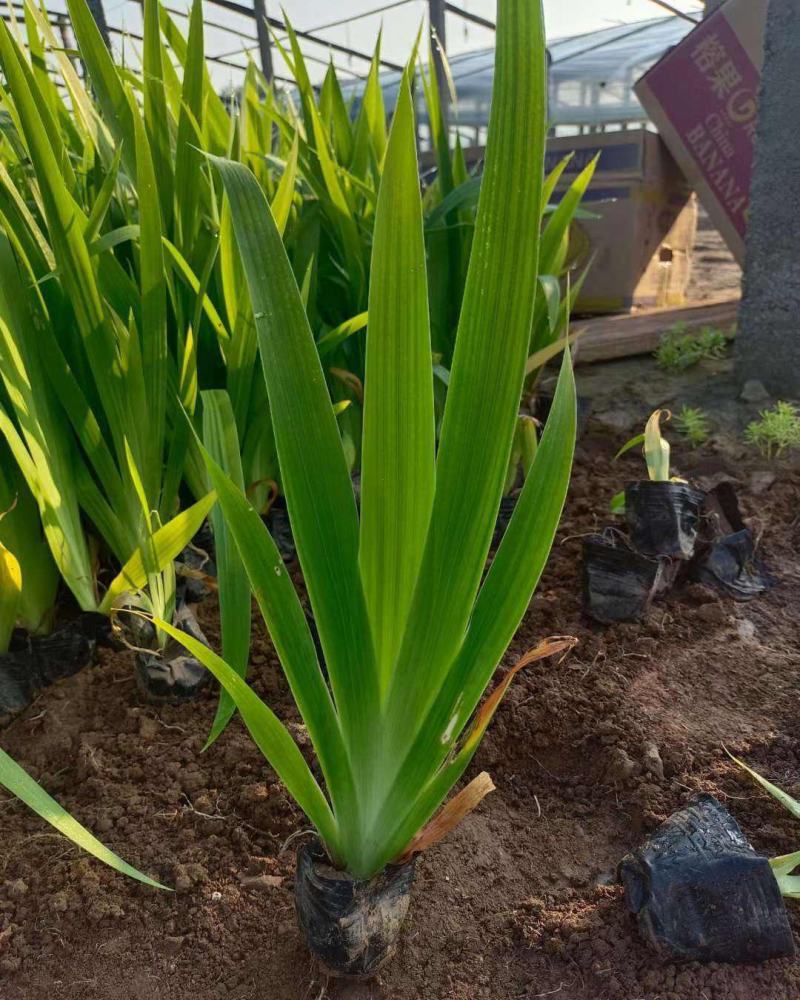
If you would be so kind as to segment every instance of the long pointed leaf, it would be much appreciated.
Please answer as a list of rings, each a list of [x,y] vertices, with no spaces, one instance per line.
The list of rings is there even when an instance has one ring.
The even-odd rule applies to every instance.
[[[223,659],[242,677],[246,676],[250,649],[251,627],[251,593],[248,578],[231,530],[220,505],[216,505],[211,513],[218,578],[221,634]],[[234,417],[228,394],[221,390],[208,390],[202,393],[203,411],[203,440],[211,456],[243,493],[244,489],[240,450]],[[218,708],[206,746],[214,742],[224,730],[235,710],[235,704],[223,687]]]
[[[424,245],[412,102],[408,79],[404,76],[396,106],[380,190],[373,242],[367,345],[362,453],[360,564],[382,686],[386,690],[405,629],[407,615],[415,587],[428,526],[435,484],[433,380]]]
[[[71,816],[22,768],[6,753],[0,748],[0,783],[52,826],[75,844],[115,870],[154,888],[163,889],[168,888],[140,872],[107,848]]]
[[[489,136],[475,232],[439,446],[435,500],[420,575],[390,695],[390,711],[395,740],[407,740],[409,721],[420,718],[430,704],[463,637],[484,566],[507,469],[522,385],[535,295],[545,127],[545,78],[543,22],[540,4],[505,1],[498,5],[497,52]]]
[[[239,164],[213,157],[229,199],[234,227],[249,286],[285,492],[296,545],[317,622],[336,701],[350,745],[368,755],[378,700],[377,681],[366,608],[358,568],[358,525],[354,497],[336,421],[313,338],[290,264],[264,195],[251,172]]]
[[[329,805],[296,744],[285,727],[274,714],[247,685],[244,680],[217,655],[200,641],[163,621],[155,620],[156,625],[181,644],[211,672],[230,694],[255,742],[294,798],[315,826],[334,857],[338,855],[338,829]]]

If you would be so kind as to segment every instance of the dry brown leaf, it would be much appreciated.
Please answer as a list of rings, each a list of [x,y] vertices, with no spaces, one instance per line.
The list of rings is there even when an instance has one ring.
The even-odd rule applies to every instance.
[[[436,816],[414,837],[398,863],[409,860],[414,854],[422,852],[441,840],[467,815],[476,808],[485,796],[494,790],[495,786],[489,774],[484,771],[479,774],[464,788],[445,804]]]
[[[551,636],[543,640],[522,655],[515,665],[507,671],[498,685],[478,711],[464,743],[464,747],[480,740],[487,726],[514,677],[522,668],[544,658],[571,650],[578,643],[578,639],[572,636]]]

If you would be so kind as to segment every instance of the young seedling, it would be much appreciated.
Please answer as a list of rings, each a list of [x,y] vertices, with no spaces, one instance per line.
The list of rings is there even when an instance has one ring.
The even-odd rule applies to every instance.
[[[676,418],[676,426],[680,434],[687,438],[693,447],[700,447],[707,441],[710,433],[710,427],[708,418],[702,409],[684,405]]]
[[[670,444],[662,434],[660,425],[661,419],[667,420],[671,419],[671,411],[664,409],[658,409],[651,414],[647,422],[644,432],[633,437],[621,447],[614,457],[615,463],[623,454],[642,444],[649,480],[653,482],[684,482],[684,480],[670,476]],[[625,513],[625,493],[621,491],[612,498],[611,509],[613,513]]]
[[[761,454],[769,458],[780,458],[787,450],[800,447],[800,412],[797,407],[786,401],[780,401],[772,408],[761,412],[760,417],[749,424],[745,432],[745,440],[758,448]]]
[[[58,573],[44,536],[38,508],[21,474],[11,460],[11,455],[0,440],[0,654],[6,652],[14,626],[20,626],[29,634],[45,634],[51,629],[58,579]]]
[[[669,410],[655,410],[648,419],[644,433],[633,438],[620,449],[616,458],[637,445],[642,443],[649,480],[628,482],[623,493],[615,495],[612,501],[612,513],[625,513],[630,541],[638,552],[645,555],[684,560],[690,558],[695,548],[702,494],[690,487],[686,480],[670,475],[670,445],[661,432],[660,421],[671,417]]]
[[[22,594],[22,576],[19,562],[12,552],[0,541],[0,654],[7,651],[15,624]]]

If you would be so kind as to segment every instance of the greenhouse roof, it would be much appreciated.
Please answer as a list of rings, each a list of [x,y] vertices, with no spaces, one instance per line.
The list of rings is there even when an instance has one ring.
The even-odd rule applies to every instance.
[[[668,50],[682,40],[692,27],[689,21],[676,15],[632,24],[621,25],[551,42],[548,47],[551,55],[550,85],[551,117],[556,125],[593,125],[644,120],[646,116],[632,89],[636,80]]]
[[[691,30],[690,22],[678,16],[668,16],[553,40],[548,46],[551,58],[550,79],[550,116],[554,125],[583,125],[590,126],[646,120],[646,116],[631,87],[639,76]],[[460,126],[478,129],[487,125],[494,67],[494,50],[489,48],[456,55],[449,61],[458,101],[455,119]],[[387,108],[393,107],[400,77],[399,73],[389,72],[381,75]],[[364,86],[361,80],[344,85],[345,92],[355,96]],[[419,107],[419,118],[425,123],[424,107]]]

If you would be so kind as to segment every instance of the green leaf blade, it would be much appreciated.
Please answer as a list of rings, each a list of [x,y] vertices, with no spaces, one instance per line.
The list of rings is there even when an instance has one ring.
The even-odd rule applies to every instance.
[[[450,769],[447,781],[438,769],[456,746],[459,737],[487,687],[528,606],[550,552],[568,488],[576,430],[576,393],[569,352],[565,352],[560,378],[548,420],[513,515],[481,589],[464,640],[437,697],[390,783],[384,810],[376,823],[389,823],[401,813],[416,789],[436,789],[441,801],[466,767],[468,760]],[[414,832],[413,820],[399,839],[409,841]],[[437,804],[426,805],[426,818]]]
[[[521,391],[535,297],[546,115],[543,18],[540,4],[505,1],[499,4],[496,65],[488,143],[474,238],[438,452],[436,493],[420,576],[390,696],[391,721],[398,740],[408,739],[408,721],[422,717],[462,640],[485,563],[508,464]]]
[[[154,888],[163,889],[167,887],[140,872],[106,847],[70,815],[21,767],[6,753],[0,748],[0,783],[52,826],[75,844],[118,872]]]
[[[219,600],[223,658],[242,678],[246,677],[251,637],[251,592],[248,577],[223,509],[219,504],[212,509],[211,518],[214,537],[219,589]],[[223,390],[206,390],[201,395],[203,406],[203,440],[211,456],[243,493],[244,487],[240,450],[234,416],[229,397]],[[205,748],[211,745],[224,730],[234,713],[235,704],[226,690],[222,688],[218,707]]]
[[[142,473],[149,507],[156,508],[160,505],[159,490],[162,478],[166,421],[167,383],[169,360],[167,336],[166,286],[164,276],[164,257],[162,243],[162,222],[158,199],[159,189],[150,144],[138,112],[134,112],[140,220],[140,269],[142,320],[141,332],[142,378],[147,396],[147,413],[139,413],[138,420],[146,423],[146,432],[138,436],[142,443]]]
[[[362,459],[360,564],[382,686],[386,690],[402,638],[423,552],[435,487],[433,382],[422,215],[415,144],[414,116],[408,80],[404,77],[394,116],[380,192],[374,233],[367,341]]]
[[[250,292],[284,489],[297,550],[322,643],[338,712],[349,747],[364,763],[362,795],[373,795],[371,768],[372,727],[377,714],[378,686],[367,612],[358,567],[358,523],[355,502],[339,431],[316,347],[291,266],[263,191],[251,172],[242,165],[214,157],[230,204],[232,220]]]

